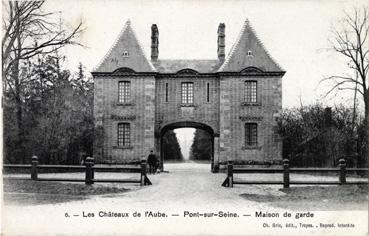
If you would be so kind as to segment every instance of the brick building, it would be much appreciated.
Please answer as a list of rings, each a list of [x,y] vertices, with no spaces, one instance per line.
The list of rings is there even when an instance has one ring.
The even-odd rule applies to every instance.
[[[213,138],[212,166],[227,160],[251,160],[260,161],[281,159],[281,141],[278,136],[276,119],[282,108],[282,78],[285,72],[272,58],[256,35],[254,30],[246,19],[237,40],[228,55],[225,55],[225,26],[222,22],[218,28],[218,59],[210,60],[169,60],[159,59],[159,32],[156,25],[151,26],[151,60],[147,59],[129,20],[125,25],[118,38],[101,62],[92,73],[94,78],[94,109],[96,136],[94,147],[94,156],[99,163],[123,163],[144,158],[153,149],[160,157],[162,136],[169,130],[184,127],[192,127],[206,130]]]

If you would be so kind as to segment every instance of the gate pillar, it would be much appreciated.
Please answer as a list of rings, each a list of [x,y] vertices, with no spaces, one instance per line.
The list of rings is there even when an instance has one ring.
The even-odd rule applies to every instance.
[[[213,156],[213,165],[212,172],[218,172],[219,170],[219,134],[214,134],[214,145],[213,149],[214,147]]]

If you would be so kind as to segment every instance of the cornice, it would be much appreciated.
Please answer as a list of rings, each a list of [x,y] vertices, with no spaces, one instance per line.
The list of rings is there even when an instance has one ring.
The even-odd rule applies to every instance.
[[[230,76],[235,77],[259,77],[278,76],[282,76],[287,72],[285,71],[272,71],[268,72],[249,72],[245,73],[237,72],[221,72],[209,73],[187,74],[169,73],[147,72],[132,72],[128,73],[106,72],[91,72],[91,74],[95,77],[101,76],[114,77],[130,77],[135,76],[133,77],[146,76],[154,76],[160,78],[169,78],[167,77],[176,78],[186,78],[209,77],[226,77]]]

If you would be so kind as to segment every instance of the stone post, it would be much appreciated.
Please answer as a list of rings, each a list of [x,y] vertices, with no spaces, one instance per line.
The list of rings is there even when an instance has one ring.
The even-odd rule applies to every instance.
[[[38,157],[36,156],[32,156],[31,163],[31,179],[33,180],[37,180],[38,178],[38,172],[37,168],[38,162]]]
[[[85,184],[89,185],[93,184],[93,175],[94,177],[93,169],[94,161],[92,157],[87,157],[85,162],[86,166],[86,173],[85,180]]]
[[[228,161],[227,170],[228,183],[229,183],[228,185],[230,186],[227,186],[232,188],[233,186],[233,163],[232,161]]]
[[[213,165],[212,172],[214,173],[218,173],[219,171],[219,134],[214,134],[213,149]]]
[[[144,159],[142,160],[141,161],[141,174],[140,181],[140,185],[143,186],[145,185],[146,174],[147,170],[147,164],[145,159]]]
[[[284,159],[283,162],[283,170],[284,168],[283,175],[283,187],[285,188],[289,188],[290,184],[290,178],[289,173],[290,175],[289,166],[289,161],[288,159]]]
[[[341,159],[339,160],[340,174],[339,179],[340,185],[345,184],[346,182],[346,163],[345,159]]]

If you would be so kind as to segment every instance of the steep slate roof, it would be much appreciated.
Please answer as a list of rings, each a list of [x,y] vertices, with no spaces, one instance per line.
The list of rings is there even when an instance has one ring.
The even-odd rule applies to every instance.
[[[181,70],[186,69],[191,69],[196,71],[200,73],[214,73],[218,70],[220,66],[220,62],[217,60],[157,60],[159,61],[152,62],[156,69],[159,73],[176,73]]]
[[[256,35],[248,20],[246,20],[236,42],[234,44],[231,50],[227,56],[223,64],[217,72],[239,72],[248,67],[256,67],[260,69],[265,72],[283,72],[283,70],[272,58]],[[247,55],[248,51],[252,51],[252,56]]]
[[[112,72],[119,68],[126,67],[131,69],[137,72],[156,72],[155,68],[147,58],[144,53],[144,51],[138,40],[138,39],[133,29],[132,29],[130,21],[128,20],[125,25],[118,37],[116,41],[101,62],[95,69],[94,72]],[[127,51],[130,55],[127,57],[123,57],[123,52]]]

